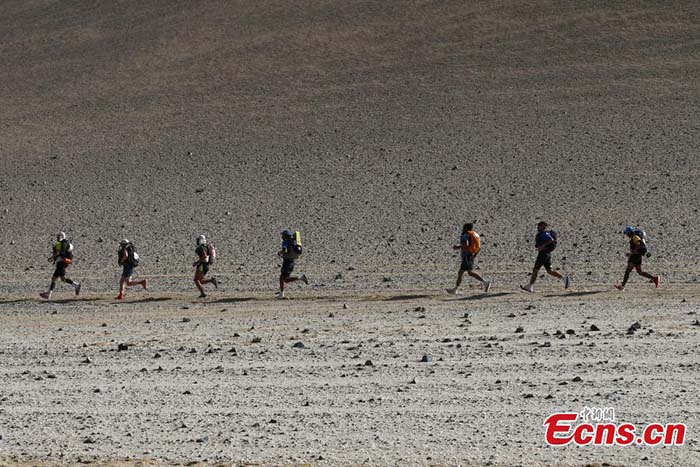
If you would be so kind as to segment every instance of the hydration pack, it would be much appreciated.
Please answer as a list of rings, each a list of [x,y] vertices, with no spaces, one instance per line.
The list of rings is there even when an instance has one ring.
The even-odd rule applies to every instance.
[[[206,246],[207,247],[208,263],[209,264],[211,265],[215,263],[217,256],[217,252],[215,247],[212,243],[208,242]]]
[[[69,260],[73,258],[73,244],[68,239],[64,239],[57,242],[54,248],[56,252],[58,257],[65,259],[69,259]]]
[[[479,253],[481,247],[480,238],[479,234],[472,230],[471,230],[466,233],[469,235],[469,240],[467,248],[467,253],[475,255]]]

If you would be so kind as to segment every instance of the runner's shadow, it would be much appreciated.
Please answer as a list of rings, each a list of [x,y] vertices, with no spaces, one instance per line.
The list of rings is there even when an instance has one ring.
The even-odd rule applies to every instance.
[[[252,297],[240,297],[238,298],[225,298],[209,301],[211,302],[204,302],[207,303],[215,304],[218,303],[235,303],[253,301],[257,300],[256,298]]]
[[[545,295],[543,296],[549,298],[558,297],[579,297],[605,293],[604,291],[581,291],[579,292],[573,292],[567,293],[565,292],[561,294],[551,294]]]
[[[514,292],[499,292],[495,293],[482,293],[457,299],[458,300],[466,301],[467,300],[480,300],[489,298],[493,298],[510,295],[514,295]]]
[[[49,300],[43,301],[43,302],[47,303],[64,304],[74,303],[93,302],[102,300],[98,297],[92,297],[90,298],[73,298],[61,299],[53,300],[55,299]],[[41,303],[42,301],[38,301]]]
[[[422,294],[408,294],[406,295],[398,295],[386,298],[385,301],[394,301],[411,300],[420,299],[431,298],[431,296],[430,295]]]
[[[173,299],[169,297],[149,297],[151,298],[146,298],[126,301],[125,303],[141,303],[158,302],[169,301]]]
[[[0,304],[10,304],[21,303],[40,302],[39,300],[31,299],[14,299],[10,300],[0,300]]]

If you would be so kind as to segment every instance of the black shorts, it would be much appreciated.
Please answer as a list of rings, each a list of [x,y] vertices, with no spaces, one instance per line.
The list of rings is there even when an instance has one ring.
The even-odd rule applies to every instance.
[[[64,262],[60,261],[56,263],[56,265],[55,270],[53,274],[53,277],[61,277],[59,278],[65,277],[66,273],[66,270],[68,266]]]
[[[462,256],[462,263],[461,261],[460,271],[471,271],[474,269],[475,265],[475,261],[476,255],[471,254],[467,254]]]
[[[294,260],[290,259],[284,259],[283,262],[281,269],[281,277],[289,277],[292,273],[294,269]]]
[[[134,274],[135,267],[132,263],[127,263],[123,265],[123,268],[122,277],[127,278],[131,278]]]
[[[633,254],[629,256],[628,263],[635,266],[641,266],[642,262],[642,259],[643,255],[639,254]]]
[[[206,275],[208,272],[209,268],[209,264],[207,263],[199,263],[199,265],[197,267],[197,272],[202,274],[202,276]]]
[[[540,251],[537,256],[535,264],[535,268],[538,269],[542,267],[549,271],[551,268],[551,251]]]

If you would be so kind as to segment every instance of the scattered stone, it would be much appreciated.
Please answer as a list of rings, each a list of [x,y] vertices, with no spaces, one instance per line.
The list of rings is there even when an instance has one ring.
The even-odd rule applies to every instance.
[[[347,303],[344,303],[343,305],[343,309],[345,310],[349,309],[349,305],[348,307]]]
[[[370,360],[366,360],[366,363],[365,361],[364,366],[374,366],[373,362]]]
[[[208,442],[209,438],[208,436],[202,436],[204,437],[197,438],[196,441],[198,443],[204,443]]]
[[[92,438],[88,437],[89,438],[85,438],[83,441],[84,444],[95,444],[96,441]]]
[[[426,363],[432,362],[432,357],[431,357],[426,354],[424,354],[419,362]]]
[[[329,318],[333,318],[334,317],[334,313],[330,312],[328,316]]]
[[[594,324],[592,324],[590,328],[590,331],[600,331],[600,329]]]
[[[567,329],[566,332],[567,335],[575,335],[575,331],[572,329]]]
[[[107,324],[106,323],[102,323],[101,326],[102,327],[107,327]]]
[[[527,399],[535,397],[534,396],[534,395],[530,393],[528,393],[523,395],[523,398]]]
[[[184,318],[182,318],[182,322],[185,323],[187,323],[191,321],[191,319],[186,317]]]
[[[89,357],[85,357],[85,359],[80,363],[87,364],[91,364],[92,362],[92,361]]]
[[[150,324],[153,322],[149,319],[148,318],[145,322],[145,324]]]
[[[306,334],[310,332],[310,329],[308,328],[306,328],[301,331],[302,334]]]
[[[261,342],[261,338],[259,337],[254,337],[251,341],[251,343],[259,343]]]
[[[93,390],[93,394],[94,393],[96,394],[101,393],[101,389],[97,388]]]
[[[413,311],[418,312],[425,312],[426,310],[426,308],[422,306],[419,306],[413,309],[415,310]]]
[[[128,345],[124,343],[119,343],[118,346],[117,351],[122,352],[120,351],[125,351],[129,350],[129,346]]]
[[[192,393],[188,390],[185,391],[181,394],[186,395],[191,395]]]
[[[297,342],[293,344],[293,348],[305,348],[305,345],[300,341]]]
[[[514,332],[517,333],[522,333],[524,332],[524,328],[522,326],[518,326]]]
[[[233,347],[227,352],[234,354],[238,353],[237,352],[236,348],[234,347]]]
[[[156,353],[153,358],[156,359],[158,359],[162,357],[160,353]]]
[[[536,306],[532,304],[528,305],[525,309],[526,310],[531,310],[536,309]]]
[[[342,273],[337,273],[335,277],[336,282],[338,280],[342,280],[343,278],[343,277]]]
[[[700,320],[696,319],[691,325],[696,326],[700,326]]]
[[[509,318],[514,318],[517,316],[513,313],[511,313],[506,316]]]
[[[578,376],[577,376],[572,379],[572,382],[581,382],[582,380],[582,378]]]
[[[415,376],[408,384],[417,384]]]

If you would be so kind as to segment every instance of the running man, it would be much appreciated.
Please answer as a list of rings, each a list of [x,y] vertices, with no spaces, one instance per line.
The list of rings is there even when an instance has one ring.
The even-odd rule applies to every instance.
[[[534,292],[534,285],[541,267],[545,268],[548,274],[563,280],[565,289],[568,289],[570,285],[570,278],[568,274],[564,275],[552,269],[551,262],[551,255],[557,245],[556,231],[551,230],[547,230],[548,224],[544,221],[540,221],[537,225],[537,234],[535,240],[535,246],[538,251],[538,255],[532,272],[529,284],[519,287],[523,290],[529,292]]]
[[[208,295],[205,294],[203,285],[209,283],[213,284],[215,288],[218,288],[219,283],[215,277],[205,280],[204,277],[207,273],[211,264],[212,264],[215,256],[215,251],[213,245],[208,244],[205,236],[203,235],[198,236],[196,241],[197,245],[195,252],[198,258],[193,264],[196,269],[194,278],[194,282],[200,293],[200,298],[204,298]]]
[[[462,234],[460,238],[460,244],[452,246],[454,250],[461,250],[461,264],[456,283],[454,288],[445,290],[450,294],[460,294],[459,289],[462,282],[464,272],[481,282],[484,292],[488,292],[492,281],[483,279],[478,273],[473,271],[476,263],[476,257],[480,251],[480,237],[473,229],[473,223],[465,223],[462,230]]]
[[[139,262],[139,257],[133,244],[133,243],[126,239],[121,240],[118,252],[118,264],[124,267],[123,269],[119,284],[119,292],[116,299],[122,301],[126,287],[130,287],[136,285],[141,285],[145,291],[147,290],[148,282],[146,278],[140,281],[132,281],[135,269]]]
[[[627,254],[628,258],[628,263],[625,272],[623,280],[621,284],[615,284],[615,288],[619,290],[624,290],[631,271],[635,269],[640,276],[650,279],[654,283],[654,287],[658,288],[660,279],[658,275],[654,276],[642,270],[641,266],[643,257],[647,252],[647,246],[645,241],[641,232],[629,226],[625,228],[623,233],[630,238],[629,247],[630,245],[630,250]]]
[[[295,233],[286,228],[281,234],[282,240],[281,250],[278,252],[278,256],[282,258],[283,262],[279,279],[279,291],[277,294],[277,298],[281,299],[285,298],[284,288],[286,283],[294,282],[300,280],[308,285],[308,279],[306,275],[302,273],[301,277],[291,276],[294,269],[295,261],[302,254],[302,247],[297,241],[295,237]]]
[[[56,242],[53,247],[51,256],[47,260],[55,264],[55,268],[49,288],[47,292],[40,293],[41,297],[48,300],[50,299],[55,288],[58,278],[63,282],[73,286],[76,296],[80,295],[81,284],[66,277],[66,270],[73,261],[73,246],[67,238],[65,232],[59,232],[56,237]]]

